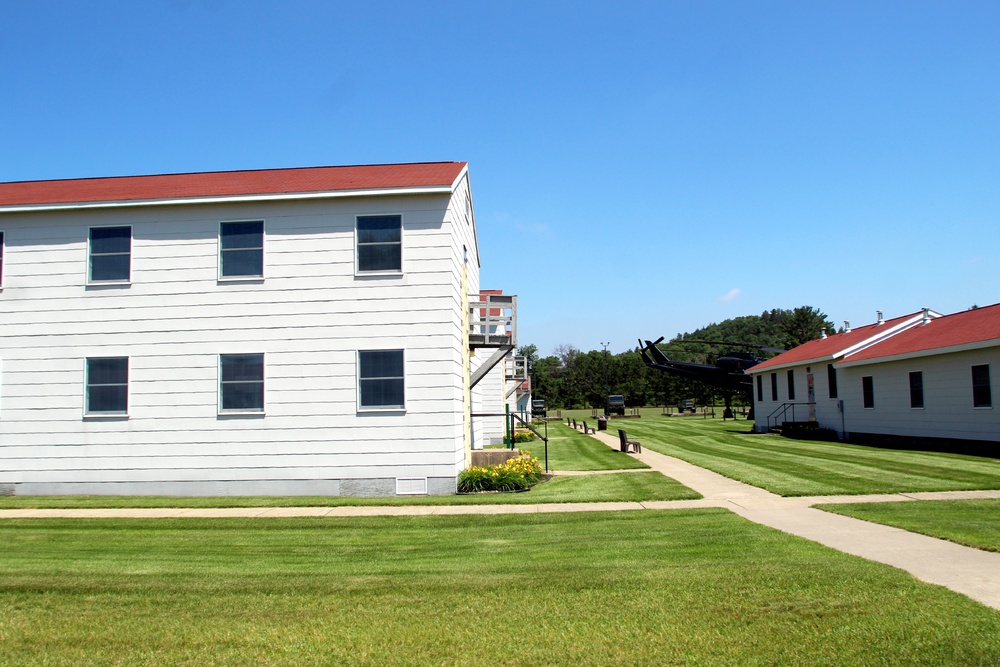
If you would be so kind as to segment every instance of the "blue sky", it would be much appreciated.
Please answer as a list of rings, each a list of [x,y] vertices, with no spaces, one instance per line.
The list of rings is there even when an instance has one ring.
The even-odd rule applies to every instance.
[[[836,323],[872,323],[879,308],[890,318],[927,306],[944,313],[1000,302],[1000,3],[900,1],[762,2],[446,2],[187,0],[128,2],[2,1],[0,9],[0,181],[341,164],[458,160],[470,162],[482,259],[482,286],[519,294],[519,339],[548,354],[559,345],[624,352],[640,337],[670,336],[725,319],[776,308],[818,307]]]

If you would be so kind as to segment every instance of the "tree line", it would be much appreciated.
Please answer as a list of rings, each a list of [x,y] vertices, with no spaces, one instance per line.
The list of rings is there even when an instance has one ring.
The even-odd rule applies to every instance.
[[[527,358],[533,398],[545,400],[548,409],[602,408],[608,395],[623,395],[629,407],[675,405],[682,400],[693,399],[700,404],[722,403],[721,394],[711,386],[647,367],[640,358],[638,346],[625,353],[612,354],[604,350],[582,351],[570,345],[557,346],[552,355],[541,357],[536,346],[529,344],[520,347],[516,353]],[[711,364],[721,355],[734,349],[745,350],[737,345],[790,349],[820,336],[821,331],[836,332],[833,323],[817,308],[804,306],[793,309],[773,309],[760,315],[737,317],[687,333],[680,333],[659,346],[671,360]],[[734,397],[738,404],[742,397]]]

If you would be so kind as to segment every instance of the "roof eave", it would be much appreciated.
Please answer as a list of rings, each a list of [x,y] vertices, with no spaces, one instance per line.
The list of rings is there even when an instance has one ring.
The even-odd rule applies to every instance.
[[[357,197],[437,194],[451,194],[462,178],[449,185],[444,185],[324,191],[206,196],[162,198],[156,199],[119,200],[93,202],[69,202],[0,206],[0,213],[18,213],[151,206],[189,205],[270,201],[284,201]],[[463,176],[467,171],[467,166],[462,171]]]
[[[755,366],[747,369],[746,373],[751,375],[756,372],[768,372],[807,365],[822,363],[828,363],[835,360],[835,355],[825,355],[817,357],[792,361],[784,363],[775,364],[762,368]]]
[[[851,367],[906,360],[976,350],[1000,346],[1000,338],[987,340],[921,350],[893,355],[854,360],[847,358],[837,363],[837,367]]]

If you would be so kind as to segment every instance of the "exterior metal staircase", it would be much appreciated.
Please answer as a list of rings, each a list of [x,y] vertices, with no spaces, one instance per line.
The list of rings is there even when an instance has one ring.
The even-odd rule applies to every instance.
[[[469,345],[471,350],[486,348],[495,350],[492,354],[470,377],[470,384],[473,388],[499,363],[515,349],[516,343],[517,296],[485,292],[470,297],[470,318]]]

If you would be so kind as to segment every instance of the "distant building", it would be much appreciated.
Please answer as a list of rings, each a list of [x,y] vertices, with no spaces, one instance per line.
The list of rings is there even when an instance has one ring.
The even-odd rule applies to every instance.
[[[757,430],[762,432],[785,423],[813,422],[851,440],[888,439],[1000,442],[1000,410],[995,408],[992,381],[1000,365],[1000,303],[944,316],[929,309],[885,322],[880,315],[876,323],[830,335],[809,342],[751,368]]]
[[[8,183],[0,187],[0,493],[35,494],[296,495],[451,494],[475,444],[484,442],[483,425],[471,417],[480,391],[474,379],[494,349],[514,347],[512,327],[487,335],[479,304],[479,253],[468,167],[462,162],[307,168]]]

